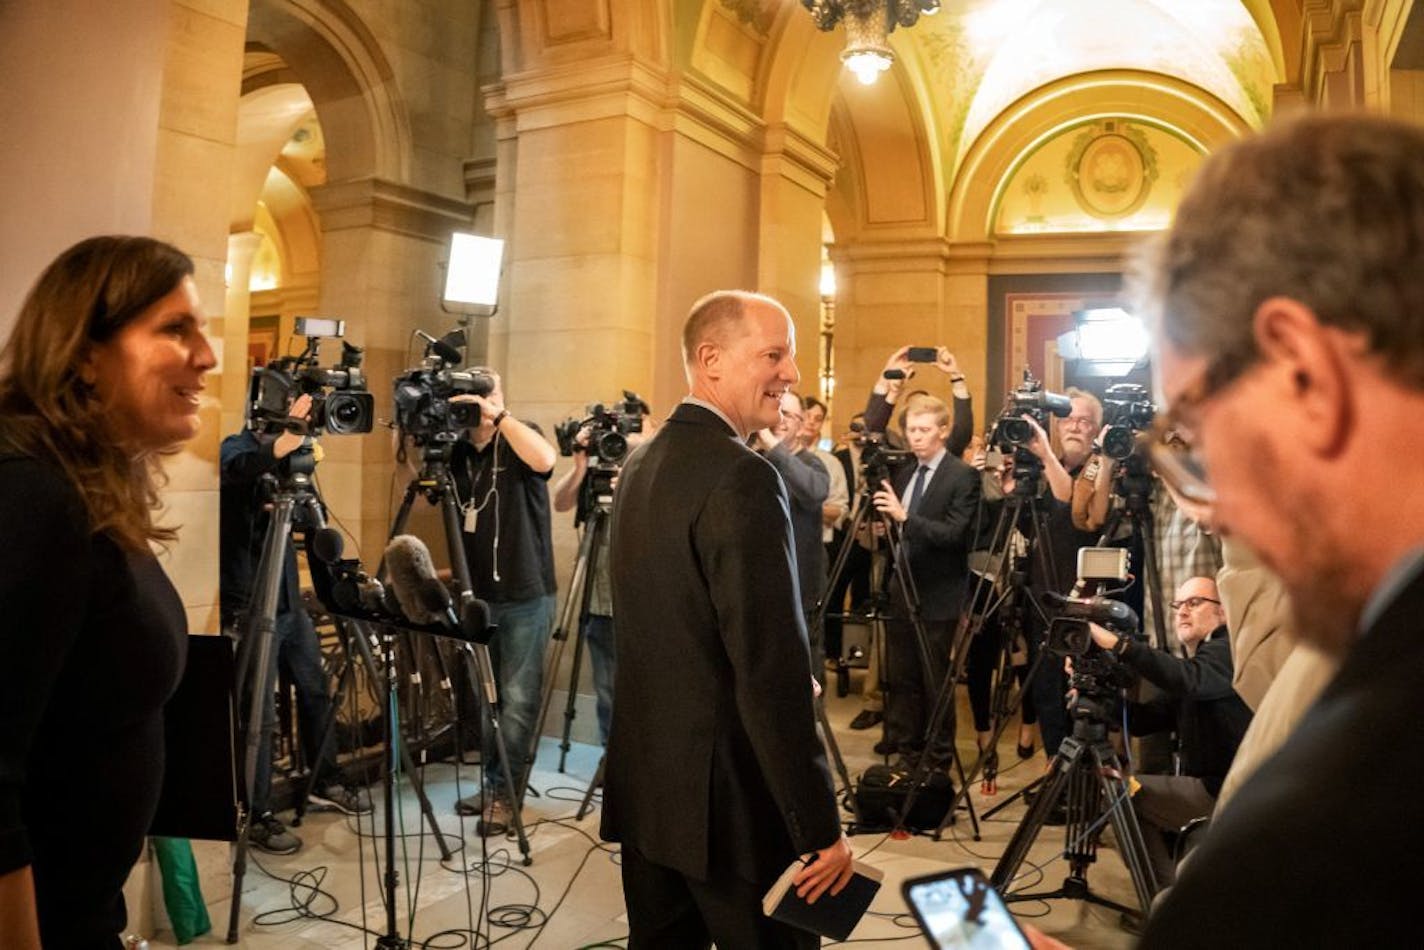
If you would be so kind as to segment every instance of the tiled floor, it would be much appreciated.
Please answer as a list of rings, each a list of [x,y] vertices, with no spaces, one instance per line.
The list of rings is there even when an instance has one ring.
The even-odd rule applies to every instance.
[[[427,789],[444,833],[467,842],[471,851],[443,865],[431,835],[416,836],[421,816],[410,791],[401,797],[397,931],[415,947],[430,939],[432,947],[470,946],[444,931],[477,929],[507,946],[564,949],[602,945],[623,946],[627,932],[615,849],[597,844],[598,810],[579,822],[572,818],[597,763],[599,749],[576,744],[569,753],[566,774],[559,774],[557,740],[544,740],[531,785],[543,794],[525,806],[532,865],[520,866],[514,840],[490,839],[486,856],[470,819],[463,822],[451,812],[456,795],[455,767],[445,764],[428,767]],[[378,897],[374,839],[382,829],[379,806],[374,829],[364,820],[358,837],[353,820],[330,814],[312,814],[296,832],[305,842],[302,851],[285,857],[258,854],[244,882],[238,932],[242,947],[298,949],[374,947],[387,925]],[[852,938],[912,947],[925,945],[905,911],[898,887],[904,878],[971,863],[990,873],[1026,809],[1018,802],[982,825],[982,841],[973,841],[963,814],[940,842],[924,836],[895,841],[885,834],[855,836],[851,840],[857,855],[884,869],[886,883]],[[1118,913],[1067,900],[1013,904],[1022,918],[1078,948],[1130,947],[1133,938],[1118,927]],[[220,945],[226,932],[231,884],[227,844],[195,842],[214,930],[193,945]],[[1068,865],[1056,856],[1064,841],[1062,828],[1045,828],[1022,869],[1025,890],[1056,889]],[[853,775],[875,760],[871,748],[880,731],[853,732],[844,727],[859,708],[856,694],[841,700],[831,695],[829,713]],[[1109,835],[1087,878],[1093,890],[1123,903],[1133,903],[1131,883]],[[971,798],[981,814],[1040,773],[1042,753],[1002,774],[997,796],[984,796],[976,786]],[[1016,762],[1013,728],[1006,732],[1000,755],[1006,767]],[[304,919],[292,906],[303,902],[332,920]],[[172,932],[160,931],[152,950],[174,946]],[[459,775],[464,791],[477,776],[468,766]],[[460,867],[490,866],[487,879],[476,870],[461,875]],[[961,708],[961,737],[968,737],[968,709]],[[973,739],[963,738],[959,747],[969,757]],[[1044,863],[1041,879],[1029,863]]]

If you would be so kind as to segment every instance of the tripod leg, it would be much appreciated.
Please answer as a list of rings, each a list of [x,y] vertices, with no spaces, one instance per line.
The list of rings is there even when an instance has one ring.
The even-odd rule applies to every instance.
[[[424,791],[423,784],[416,770],[406,743],[397,734],[391,738],[398,744],[401,759],[400,764],[408,778],[415,793],[424,819],[436,840],[443,859],[448,860],[453,854],[439,825],[430,802]],[[365,668],[372,683],[384,683],[384,674],[373,653],[372,646],[376,641],[373,634],[362,624],[357,624],[355,632],[350,639],[356,649],[357,657]],[[389,641],[382,645],[387,650],[395,650],[394,641]]]
[[[1050,813],[1062,797],[1079,758],[1086,749],[1083,744],[1071,737],[1065,740],[1037,797],[1019,825],[990,877],[991,884],[1008,900],[1013,899],[1006,889],[1015,879],[1016,874],[1042,829]]]
[[[1147,850],[1140,823],[1130,800],[1130,790],[1123,776],[1119,762],[1110,747],[1095,747],[1099,779],[1121,855],[1132,879],[1143,915],[1149,912],[1152,899],[1159,887]]]
[[[606,756],[601,756],[593,778],[587,788],[576,814],[576,820],[581,820],[592,810],[592,798],[598,788],[602,785],[605,772]]]

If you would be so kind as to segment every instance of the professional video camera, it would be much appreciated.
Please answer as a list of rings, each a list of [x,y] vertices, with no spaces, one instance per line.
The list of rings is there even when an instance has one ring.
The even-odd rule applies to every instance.
[[[1151,428],[1155,417],[1156,407],[1148,397],[1146,388],[1139,384],[1123,383],[1108,387],[1103,401],[1105,426],[1111,427],[1104,437],[1102,444],[1103,452],[1110,458],[1119,461],[1126,459],[1133,454],[1137,433]]]
[[[591,460],[597,464],[619,466],[628,453],[627,434],[643,432],[643,418],[647,410],[646,403],[634,392],[624,389],[622,401],[606,406],[600,403],[591,404],[586,408],[587,416],[582,419],[569,418],[555,425],[555,435],[561,454],[567,457],[585,449],[577,444],[576,438],[580,430],[587,426],[590,430],[587,450]]]
[[[1006,451],[1024,446],[1033,439],[1034,432],[1025,415],[1030,415],[1046,432],[1050,416],[1066,417],[1072,412],[1071,401],[1068,396],[1045,390],[1041,382],[1033,377],[1031,371],[1025,368],[1021,385],[1007,394],[1004,406],[990,435],[990,444]]]
[[[1136,613],[1124,603],[1098,596],[1084,597],[1050,594],[1046,596],[1056,607],[1056,614],[1050,623],[1047,646],[1053,655],[1073,658],[1069,689],[1077,692],[1072,714],[1077,717],[1108,718],[1110,705],[1118,691],[1131,685],[1134,678],[1130,670],[1122,666],[1112,654],[1095,645],[1088,624],[1096,623],[1123,637],[1135,637],[1139,623]]]
[[[483,370],[459,370],[450,368],[461,361],[460,346],[464,344],[463,330],[455,330],[439,340],[418,329],[416,332],[427,344],[422,364],[403,372],[393,379],[393,399],[397,425],[403,434],[412,437],[417,445],[423,446],[432,441],[451,442],[456,440],[459,430],[478,426],[480,422],[480,406],[474,403],[451,403],[451,396],[465,394],[486,396],[494,390],[495,376]]]
[[[308,339],[301,355],[281,357],[253,370],[248,395],[248,425],[254,431],[271,434],[300,427],[290,417],[291,404],[302,394],[310,396],[313,404],[304,431],[317,436],[324,430],[333,435],[370,433],[374,423],[374,398],[367,390],[362,365],[364,350],[342,340],[343,353],[339,364],[329,368],[319,367],[319,347],[323,338],[344,336],[344,320],[297,316],[295,333]]]
[[[883,433],[861,432],[858,437],[861,448],[861,483],[870,492],[879,491],[883,482],[891,479],[891,470],[913,457],[913,453],[907,450],[892,448],[885,443]]]

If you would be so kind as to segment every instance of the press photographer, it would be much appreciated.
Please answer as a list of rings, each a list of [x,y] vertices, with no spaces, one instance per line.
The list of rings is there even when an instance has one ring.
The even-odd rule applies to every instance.
[[[1045,392],[1027,373],[1024,384],[1010,393],[990,439],[990,448],[999,450],[1005,464],[1001,482],[1005,495],[1033,499],[1029,510],[1037,509],[1041,517],[1036,527],[1022,518],[1018,528],[1032,546],[1024,560],[1030,600],[1040,603],[1046,593],[1064,594],[1077,576],[1076,556],[1080,547],[1095,545],[1098,535],[1075,528],[1070,507],[1074,479],[1090,457],[1093,439],[1101,426],[1102,406],[1093,394],[1072,388],[1062,395]],[[1040,662],[1028,686],[1040,728],[1045,754],[1051,761],[1070,729],[1062,698],[1068,686],[1058,664]],[[1023,623],[1031,664],[1036,658],[1047,630],[1042,612],[1033,608],[1023,611]],[[1054,455],[1043,424],[1053,418],[1062,448],[1061,455]],[[985,520],[992,525],[996,519],[995,509],[989,508]]]
[[[249,629],[248,620],[268,518],[269,480],[283,479],[295,469],[310,474],[319,458],[319,446],[299,430],[317,429],[312,419],[313,396],[303,392],[292,402],[280,420],[254,400],[248,426],[222,440],[220,598],[223,629],[240,639]],[[330,741],[324,750],[318,747],[330,715],[330,700],[318,637],[302,601],[302,585],[296,572],[296,551],[289,539],[283,548],[281,588],[277,596],[270,664],[256,681],[275,685],[278,668],[287,676],[296,695],[296,715],[303,768],[316,769],[311,804],[356,815],[370,811],[370,795],[345,787]],[[262,694],[262,732],[252,789],[248,792],[253,821],[248,829],[248,844],[273,855],[290,855],[303,845],[272,812],[272,742],[276,734],[276,710],[271,689]]]
[[[1073,519],[1076,526],[1091,533],[1110,532],[1109,543],[1130,542],[1134,548],[1134,562],[1144,567],[1139,573],[1144,588],[1128,596],[1142,598],[1144,630],[1155,645],[1181,656],[1182,645],[1177,641],[1172,613],[1164,609],[1158,622],[1158,606],[1165,606],[1173,591],[1193,577],[1216,575],[1223,563],[1221,541],[1206,529],[1173,496],[1167,485],[1156,475],[1139,441],[1152,425],[1157,412],[1144,387],[1136,384],[1116,384],[1107,389],[1104,402],[1105,422],[1094,447],[1093,456],[1075,480],[1073,495]]]
[[[297,332],[308,339],[302,355],[281,358],[253,371],[249,393],[247,422],[243,429],[224,438],[220,450],[220,612],[224,629],[239,640],[250,632],[252,603],[269,518],[266,510],[273,487],[293,474],[311,475],[320,456],[314,437],[325,430],[337,435],[371,431],[372,401],[359,369],[362,351],[343,340],[341,365],[326,370],[317,365],[320,340],[343,333],[342,321],[297,318]],[[285,541],[268,669],[259,672],[256,682],[275,685],[279,668],[289,678],[295,693],[302,766],[317,772],[310,804],[355,815],[371,810],[369,795],[346,787],[332,748],[319,749],[331,711],[317,634],[302,602],[294,543]],[[262,722],[253,787],[249,791],[248,844],[272,854],[297,852],[302,843],[270,809],[272,750],[277,721],[272,689],[263,691]]]
[[[1175,730],[1179,736],[1180,774],[1163,775],[1137,774],[1135,778],[1140,787],[1131,801],[1144,827],[1145,841],[1159,887],[1167,885],[1176,877],[1169,839],[1195,819],[1210,816],[1219,790],[1252,717],[1251,710],[1232,688],[1233,660],[1226,620],[1213,578],[1196,576],[1178,588],[1172,605],[1176,634],[1186,652],[1186,659],[1090,623],[1092,642],[1120,659],[1123,665],[1160,688],[1163,694],[1148,703],[1128,703],[1127,720],[1130,733],[1138,736]]]
[[[462,513],[462,538],[475,594],[489,603],[491,619],[499,630],[490,645],[500,700],[500,720],[510,761],[501,761],[491,748],[484,751],[487,789],[496,790],[480,801],[471,796],[456,804],[460,811],[482,815],[476,829],[481,835],[503,834],[518,803],[507,801],[505,774],[523,782],[541,695],[544,651],[554,622],[556,589],[547,483],[558,456],[536,425],[516,418],[505,408],[501,377],[491,369],[477,368],[470,371],[493,381],[489,393],[460,393],[447,397],[452,409],[459,404],[478,409],[478,422],[452,445],[450,463],[457,503]]]
[[[902,756],[899,765],[912,768],[923,753],[933,768],[943,767],[952,759],[952,729],[941,723],[931,748],[924,747],[934,695],[947,677],[953,633],[964,597],[969,535],[980,495],[979,474],[945,447],[951,432],[949,408],[938,398],[926,397],[907,408],[905,430],[911,456],[887,466],[880,450],[862,453],[867,482],[878,486],[871,500],[885,521],[898,528],[909,580],[897,568],[890,582],[892,619],[886,626],[887,645],[884,749]],[[886,422],[885,412],[871,413],[882,393],[873,393],[866,413],[868,430],[873,433]],[[907,348],[893,354],[887,368],[898,368],[908,355]],[[912,610],[917,608],[925,640],[921,645]],[[935,364],[948,374],[953,359],[937,359]],[[885,466],[884,472],[870,472],[875,466]]]
[[[633,392],[624,391],[624,400],[609,407],[597,403],[588,407],[586,419],[568,419],[556,426],[555,431],[561,454],[573,459],[573,466],[560,477],[553,490],[554,512],[575,511],[575,526],[586,525],[596,505],[608,511],[618,475],[626,456],[654,432],[657,423],[648,417],[648,406]],[[616,655],[611,589],[610,531],[602,529],[590,554],[594,569],[582,582],[589,586],[586,616],[582,618],[580,635],[589,647],[596,698],[596,711],[600,742],[606,744],[611,721]]]

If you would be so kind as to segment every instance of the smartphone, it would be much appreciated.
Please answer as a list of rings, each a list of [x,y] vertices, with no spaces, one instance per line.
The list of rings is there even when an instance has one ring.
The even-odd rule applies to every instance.
[[[957,950],[964,948],[1003,950],[1030,950],[1030,944],[998,894],[978,868],[967,867],[909,879],[902,884],[902,893],[929,945],[940,950]]]
[[[908,350],[906,358],[911,362],[926,363],[936,363],[938,351],[936,347],[915,347],[911,346]]]

